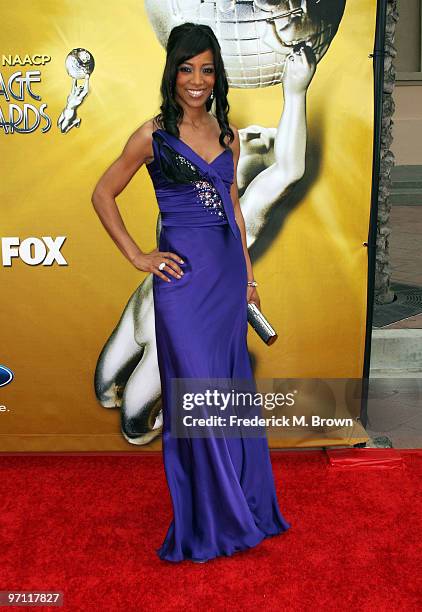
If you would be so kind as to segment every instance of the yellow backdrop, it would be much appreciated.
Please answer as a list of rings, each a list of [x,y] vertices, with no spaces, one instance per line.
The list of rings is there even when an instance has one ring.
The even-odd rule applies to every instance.
[[[147,20],[142,1],[86,1],[18,0],[2,7],[2,49],[4,54],[48,54],[52,60],[42,66],[1,66],[4,79],[17,70],[41,69],[42,81],[34,86],[53,122],[50,130],[43,134],[40,128],[29,134],[1,134],[2,236],[67,236],[62,251],[68,266],[30,266],[19,260],[1,269],[2,303],[2,338],[0,362],[14,370],[14,382],[0,389],[0,403],[7,408],[0,414],[1,450],[152,450],[160,447],[159,439],[145,447],[129,446],[120,433],[118,411],[101,408],[94,395],[93,376],[99,354],[130,296],[145,276],[130,265],[103,229],[90,202],[92,190],[101,173],[120,153],[129,135],[144,121],[158,111],[160,83],[165,54]],[[373,125],[373,82],[371,54],[375,32],[376,0],[349,0],[337,35],[319,65],[307,95],[308,149],[306,166],[312,166],[316,143],[321,148],[320,169],[308,187],[305,179],[298,189],[303,197],[264,256],[254,266],[264,313],[280,334],[273,347],[266,347],[250,327],[248,345],[257,362],[256,377],[361,377],[363,367],[367,290],[367,253],[363,244],[367,239],[370,209]],[[147,170],[142,168],[117,200],[129,232],[144,250],[154,249],[157,206]],[[71,84],[64,67],[65,56],[75,47],[89,48],[97,63],[90,84],[90,93],[77,112],[82,125],[63,136],[56,125]],[[239,128],[252,124],[277,126],[283,92],[280,85],[263,89],[230,91],[231,122]],[[4,114],[8,107],[2,95],[0,104]]]

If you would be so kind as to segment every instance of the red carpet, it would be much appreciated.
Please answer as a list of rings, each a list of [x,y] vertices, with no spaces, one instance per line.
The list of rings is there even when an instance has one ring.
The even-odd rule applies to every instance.
[[[188,561],[177,564],[161,561],[155,551],[162,541],[172,515],[160,454],[63,456],[57,455],[0,456],[1,480],[1,514],[0,590],[60,590],[64,592],[64,610],[72,612],[82,610],[115,611],[201,609],[219,610],[238,609],[244,611],[264,607],[270,610],[317,610],[414,611],[421,607],[421,499],[422,451],[390,451],[403,459],[392,469],[356,463],[332,460],[337,451],[272,451],[272,460],[281,510],[293,526],[287,533],[265,540],[255,548],[202,564],[193,564]],[[45,606],[34,610],[53,610]]]

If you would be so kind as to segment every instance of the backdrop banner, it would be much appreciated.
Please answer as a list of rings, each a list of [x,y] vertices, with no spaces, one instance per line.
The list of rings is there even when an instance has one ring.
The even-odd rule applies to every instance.
[[[152,275],[137,270],[121,253],[101,224],[90,199],[99,177],[120,154],[131,133],[160,110],[160,87],[167,39],[172,27],[186,21],[212,26],[220,44],[229,83],[230,122],[239,129],[241,149],[236,179],[247,232],[247,239],[263,313],[279,337],[268,346],[248,324],[248,344],[258,390],[272,403],[276,394],[284,396],[286,410],[276,410],[283,422],[266,423],[271,448],[352,445],[369,439],[359,420],[360,393],[365,357],[368,286],[368,234],[370,221],[374,139],[374,97],[373,54],[377,20],[377,0],[120,0],[83,2],[79,0],[18,0],[3,6],[0,94],[0,122],[2,207],[1,246],[0,451],[154,451],[161,449],[161,386],[156,353]],[[161,222],[151,179],[144,164],[116,200],[127,230],[144,252],[156,248]],[[308,87],[303,92],[288,58],[304,44],[311,48],[316,67]],[[274,406],[265,405],[263,413],[275,417]]]

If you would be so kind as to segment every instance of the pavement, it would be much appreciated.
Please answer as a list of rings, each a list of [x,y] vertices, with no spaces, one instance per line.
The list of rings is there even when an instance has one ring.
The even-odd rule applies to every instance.
[[[393,204],[390,217],[392,230],[389,238],[392,273],[392,285],[414,288],[413,294],[409,294],[408,299],[413,311],[412,315],[402,318],[403,310],[398,303],[396,321],[373,328],[372,338],[370,378],[368,400],[368,423],[366,429],[371,438],[386,437],[390,440],[394,448],[422,448],[422,300],[419,306],[420,296],[422,292],[422,205],[399,205]],[[394,305],[390,305],[390,313]]]

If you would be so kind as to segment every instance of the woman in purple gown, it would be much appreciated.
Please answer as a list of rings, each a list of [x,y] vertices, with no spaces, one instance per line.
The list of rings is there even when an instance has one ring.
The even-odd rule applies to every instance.
[[[161,559],[176,562],[186,559],[202,562],[252,547],[267,537],[286,531],[290,526],[279,511],[266,436],[180,437],[172,435],[171,408],[171,379],[234,378],[254,381],[247,346],[247,301],[259,302],[246,242],[245,226],[239,203],[235,177],[240,148],[237,130],[228,123],[227,80],[217,40],[209,26],[186,23],[172,29],[167,46],[167,58],[161,87],[162,101],[160,114],[139,128],[127,145],[129,159],[132,148],[133,166],[126,169],[129,176],[145,161],[155,190],[162,223],[158,249],[147,255],[128,239],[122,249],[138,269],[153,273],[153,290],[158,361],[162,388],[163,426],[163,461],[173,508],[173,516],[162,545],[157,551]],[[216,104],[216,116],[209,113],[214,97]],[[122,188],[129,181],[122,177]]]

